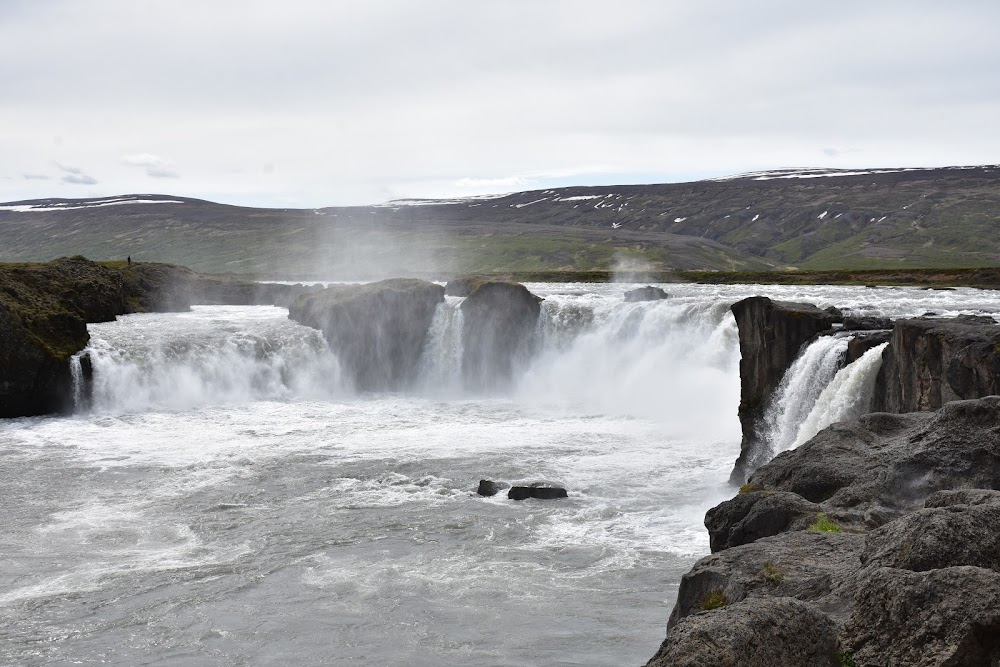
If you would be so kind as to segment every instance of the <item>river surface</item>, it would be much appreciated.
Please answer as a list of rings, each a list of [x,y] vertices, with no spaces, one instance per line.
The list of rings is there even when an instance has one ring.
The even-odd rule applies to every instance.
[[[537,356],[524,360],[513,387],[490,395],[471,395],[461,388],[460,299],[450,298],[438,310],[421,362],[421,379],[410,391],[359,395],[341,375],[339,361],[319,333],[288,320],[286,310],[272,307],[195,307],[190,313],[132,315],[90,326],[95,374],[92,397],[80,392],[77,415],[0,421],[0,496],[4,533],[0,546],[0,665],[638,665],[648,660],[662,641],[681,575],[709,550],[703,512],[733,493],[726,481],[739,451],[739,349],[730,303],[754,294],[839,306],[861,315],[1000,313],[1000,295],[991,291],[880,288],[664,285],[670,300],[625,305],[625,285],[539,284],[528,287],[544,298]],[[570,490],[566,500],[518,502],[474,495],[480,478],[515,482],[550,481]],[[844,400],[820,399],[821,387],[811,389],[810,405],[785,405],[798,421],[820,402],[828,424]],[[831,390],[863,384],[867,367],[834,385],[832,369],[822,376]]]

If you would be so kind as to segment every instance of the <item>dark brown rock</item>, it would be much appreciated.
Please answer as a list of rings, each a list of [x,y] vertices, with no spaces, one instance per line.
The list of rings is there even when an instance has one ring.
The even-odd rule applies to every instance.
[[[510,487],[508,483],[482,479],[479,483],[477,491],[478,496],[491,497],[497,494],[501,491]]]
[[[743,435],[740,455],[731,476],[731,482],[741,484],[762,461],[761,456],[766,446],[758,430],[767,407],[785,372],[794,361],[803,346],[818,333],[828,330],[839,320],[836,316],[811,304],[774,301],[766,297],[750,297],[734,304],[731,308],[738,326],[741,356],[740,366],[741,394],[739,413]]]

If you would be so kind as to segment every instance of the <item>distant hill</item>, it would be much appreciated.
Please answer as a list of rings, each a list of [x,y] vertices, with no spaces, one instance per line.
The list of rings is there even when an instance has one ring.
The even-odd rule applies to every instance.
[[[572,187],[457,200],[405,200],[375,206],[310,209],[254,209],[166,195],[128,195],[98,199],[49,199],[0,204],[0,261],[28,261],[80,254],[95,259],[124,258],[180,263],[200,271],[254,273],[288,276],[369,277],[387,274],[445,275],[475,271],[520,271],[657,268],[755,271],[774,268],[831,269],[1000,266],[1000,166],[929,169],[839,170],[785,170],[679,184]]]

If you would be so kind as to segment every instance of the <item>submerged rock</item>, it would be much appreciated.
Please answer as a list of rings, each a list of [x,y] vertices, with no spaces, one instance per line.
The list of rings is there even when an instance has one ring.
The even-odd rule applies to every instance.
[[[426,281],[413,279],[392,279],[368,284],[332,286],[320,291],[300,296],[289,308],[289,317],[298,322],[321,330],[337,354],[343,369],[359,390],[388,390],[404,388],[415,379],[421,355],[437,305],[444,300],[444,287]]]
[[[625,303],[648,301],[667,299],[670,296],[661,288],[653,286],[645,286],[625,292],[624,299]]]
[[[476,284],[461,305],[463,317],[463,350],[462,371],[466,384],[472,389],[492,389],[509,384],[516,366],[527,361],[534,348],[536,327],[540,311],[540,299],[521,284],[497,281],[484,281]]]

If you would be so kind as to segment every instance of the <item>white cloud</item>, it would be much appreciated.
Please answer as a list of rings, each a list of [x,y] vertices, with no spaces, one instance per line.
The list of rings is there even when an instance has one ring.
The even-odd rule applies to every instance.
[[[84,174],[70,173],[62,177],[61,181],[68,184],[89,185],[94,185],[98,183],[96,179]]]
[[[26,165],[51,163],[54,158],[101,172],[100,194],[149,191],[149,178],[172,178],[171,193],[241,203],[311,206],[372,203],[396,196],[456,195],[581,183],[678,180],[792,166],[863,167],[995,163],[1000,155],[1000,134],[993,131],[1000,109],[1000,55],[993,33],[1000,20],[1000,3],[977,0],[953,4],[925,0],[831,3],[647,0],[540,0],[536,2],[474,3],[452,0],[343,2],[244,0],[235,14],[230,3],[135,3],[129,0],[20,4],[0,21],[0,57],[5,65],[0,125],[19,129],[0,139],[0,172],[20,174]],[[53,182],[17,178],[2,183],[0,200],[52,196]],[[865,49],[815,48],[832,42],[865,44]]]

